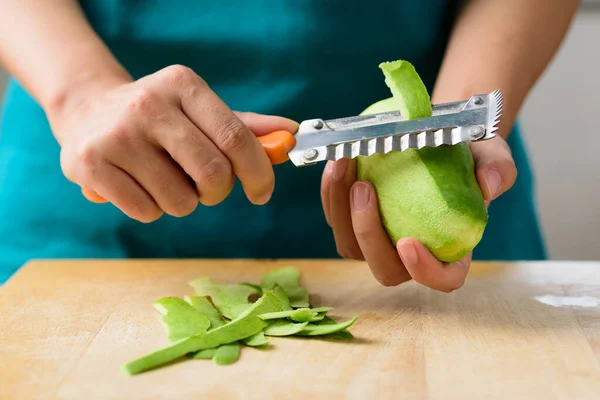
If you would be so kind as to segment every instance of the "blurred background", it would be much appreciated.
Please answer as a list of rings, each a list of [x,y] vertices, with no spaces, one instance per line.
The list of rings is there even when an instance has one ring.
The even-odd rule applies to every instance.
[[[600,0],[584,0],[573,26],[556,57],[531,93],[525,104],[520,117],[536,177],[536,188],[538,209],[550,257],[554,259],[585,260],[600,260],[600,178],[595,176],[600,170],[600,138],[598,125],[600,81]],[[0,69],[0,97],[5,85],[7,75]]]

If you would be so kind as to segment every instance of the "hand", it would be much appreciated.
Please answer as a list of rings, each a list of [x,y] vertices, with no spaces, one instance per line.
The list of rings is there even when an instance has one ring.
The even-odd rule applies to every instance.
[[[112,203],[130,217],[143,222],[153,222],[164,213],[179,217],[187,215],[194,211],[199,202],[205,205],[217,205],[231,193],[236,176],[240,180],[247,197],[253,204],[264,204],[269,200],[274,188],[274,174],[271,162],[255,135],[264,135],[276,130],[296,131],[298,124],[284,118],[232,112],[203,80],[190,69],[180,66],[171,66],[139,80],[113,83],[91,93],[81,93],[78,98],[82,99],[66,110],[49,115],[54,130],[61,147],[61,166],[64,174],[71,181],[96,193]]]
[[[450,292],[461,287],[465,281],[470,265],[472,254],[457,262],[450,264],[441,262],[432,255],[423,244],[412,238],[401,238],[394,248],[381,222],[375,190],[369,182],[356,181],[356,160],[342,159],[335,162],[328,162],[323,173],[321,192],[324,211],[328,224],[332,227],[338,252],[344,258],[366,261],[376,279],[385,286],[395,286],[412,279],[435,290]],[[470,145],[476,167],[476,176],[488,206],[491,201],[509,189],[515,182],[517,173],[510,149],[504,140],[498,136],[491,140]]]

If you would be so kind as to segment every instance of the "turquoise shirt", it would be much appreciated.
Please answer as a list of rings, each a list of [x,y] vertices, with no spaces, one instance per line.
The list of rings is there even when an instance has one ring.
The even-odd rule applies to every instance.
[[[379,62],[405,58],[413,63],[431,92],[443,56],[453,16],[453,2],[443,0],[379,1],[376,8],[372,2],[341,0],[249,1],[155,0],[83,0],[82,5],[90,23],[133,76],[140,77],[175,63],[193,68],[232,109],[285,116],[298,121],[313,117],[330,118],[355,115],[373,102],[391,96],[378,67]],[[265,206],[251,206],[238,185],[226,200],[216,207],[201,207],[185,218],[164,217],[148,226],[129,219],[110,204],[96,205],[84,200],[78,187],[65,179],[59,165],[59,150],[42,109],[14,79],[10,81],[5,95],[0,125],[0,282],[6,280],[20,265],[32,258],[211,257],[251,258],[338,257],[330,228],[326,224],[320,204],[320,178],[324,164],[300,169],[289,163],[275,166],[276,186],[272,200]],[[475,259],[540,259],[546,257],[533,203],[532,178],[519,130],[515,127],[509,140],[519,172],[515,186],[490,206],[490,219],[484,237],[474,253]]]

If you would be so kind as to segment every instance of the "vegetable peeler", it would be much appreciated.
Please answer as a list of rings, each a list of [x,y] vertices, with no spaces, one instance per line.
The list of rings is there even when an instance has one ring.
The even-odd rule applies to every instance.
[[[297,166],[311,165],[321,161],[368,156],[378,153],[383,154],[393,151],[403,151],[410,148],[437,147],[441,145],[454,145],[461,142],[490,140],[495,137],[503,103],[503,96],[501,90],[496,90],[486,95],[474,95],[469,100],[432,105],[432,117],[410,120],[405,120],[399,111],[328,120],[316,119],[303,121],[295,135],[295,145],[289,152],[289,159]]]
[[[295,135],[286,131],[276,131],[258,138],[270,159],[272,164],[280,164],[289,160],[296,166],[306,166],[329,160],[334,161],[343,158],[354,158],[358,156],[369,156],[377,153],[385,154],[391,151],[400,151],[445,145],[453,145],[468,141],[475,142],[488,140],[494,138],[502,111],[503,95],[501,90],[496,90],[488,94],[477,94],[466,100],[432,105],[432,117],[407,120],[397,111],[327,120],[313,119],[302,121]],[[82,194],[92,202],[106,202],[100,196],[84,188]]]

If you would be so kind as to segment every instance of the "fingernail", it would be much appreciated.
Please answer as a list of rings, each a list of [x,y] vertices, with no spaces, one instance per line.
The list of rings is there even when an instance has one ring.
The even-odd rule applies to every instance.
[[[367,206],[369,202],[370,198],[370,189],[368,185],[364,183],[358,183],[354,185],[352,190],[353,194],[353,203],[355,211],[363,211]]]
[[[410,242],[406,242],[401,245],[400,257],[405,265],[413,266],[417,265],[419,260],[417,250],[414,244]]]
[[[343,159],[336,161],[333,167],[333,178],[336,180],[342,180],[344,177],[348,168],[348,165],[347,160]]]
[[[489,169],[485,174],[486,185],[489,193],[492,197],[492,199],[496,198],[496,197],[501,189],[502,181],[500,173],[495,169]]]

